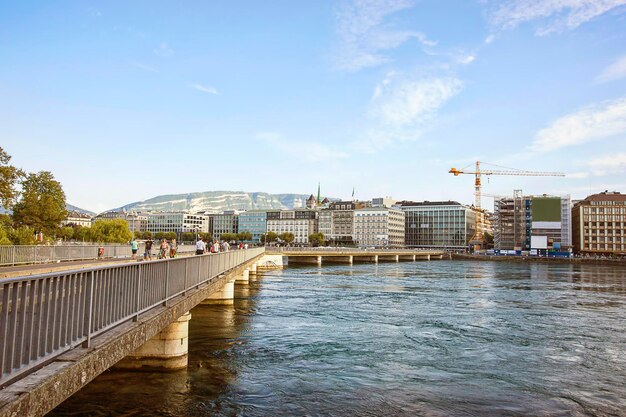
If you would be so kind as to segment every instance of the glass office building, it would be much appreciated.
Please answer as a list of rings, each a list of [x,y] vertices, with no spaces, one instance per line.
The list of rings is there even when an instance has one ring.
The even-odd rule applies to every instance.
[[[267,230],[267,211],[247,211],[239,214],[238,227],[238,233],[244,232],[248,232],[252,234],[252,242],[257,243],[261,243],[261,237]]]

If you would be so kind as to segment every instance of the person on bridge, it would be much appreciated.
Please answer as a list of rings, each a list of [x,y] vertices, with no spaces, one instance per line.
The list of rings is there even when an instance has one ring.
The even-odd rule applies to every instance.
[[[158,258],[161,259],[166,259],[169,253],[169,244],[168,244],[166,239],[164,237],[161,241],[159,254]]]
[[[171,240],[170,247],[170,258],[174,258],[176,254],[178,245],[177,246],[177,241],[175,238]]]
[[[138,249],[138,243],[136,239],[134,237],[131,241],[131,247],[132,255],[132,259],[135,259]]]
[[[205,242],[201,239],[203,238],[198,238],[198,240],[196,243],[196,255],[200,255],[204,254],[206,247]]]
[[[153,243],[151,239],[147,239],[149,240],[146,240],[145,245],[144,260],[152,260],[151,250],[152,246]]]

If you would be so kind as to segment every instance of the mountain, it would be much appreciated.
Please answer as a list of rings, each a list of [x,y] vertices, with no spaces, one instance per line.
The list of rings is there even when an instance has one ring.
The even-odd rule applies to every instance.
[[[74,211],[86,214],[93,217],[94,215],[95,217],[96,213],[74,206],[68,203],[66,203],[66,209],[69,211]]]
[[[260,192],[222,191],[209,191],[185,194],[163,195],[146,200],[125,205],[115,210],[123,209],[127,211],[176,211],[199,212],[212,212],[217,213],[227,210],[279,209],[289,209],[305,207],[309,195],[301,194],[271,194]]]

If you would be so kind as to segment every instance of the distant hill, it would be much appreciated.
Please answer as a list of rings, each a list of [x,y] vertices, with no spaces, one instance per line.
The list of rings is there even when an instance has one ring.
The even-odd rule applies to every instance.
[[[225,210],[284,209],[289,209],[305,207],[308,194],[271,194],[260,192],[222,191],[208,191],[186,194],[162,195],[143,201],[131,203],[116,209],[123,209],[127,211],[177,211],[200,212],[221,212]]]
[[[94,216],[97,214],[88,210],[83,209],[66,203],[66,209],[69,211],[75,211],[86,214],[93,217]]]

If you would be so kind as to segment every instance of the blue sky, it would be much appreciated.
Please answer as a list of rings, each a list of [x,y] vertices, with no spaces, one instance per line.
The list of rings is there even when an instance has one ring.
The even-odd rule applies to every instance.
[[[447,174],[451,166],[462,168],[478,160],[517,169],[566,172],[568,177],[495,176],[483,181],[485,195],[511,194],[514,188],[530,194],[571,194],[574,199],[606,189],[626,192],[626,0],[448,0],[353,1],[103,2],[0,2],[0,145],[13,156],[14,164],[30,171],[49,170],[62,182],[69,202],[96,212],[158,195],[213,190],[313,193],[321,181],[323,195],[350,199],[353,187],[359,199],[381,196],[418,200],[454,199],[467,204],[473,202],[473,177]],[[492,208],[492,199],[485,197],[482,206]]]

